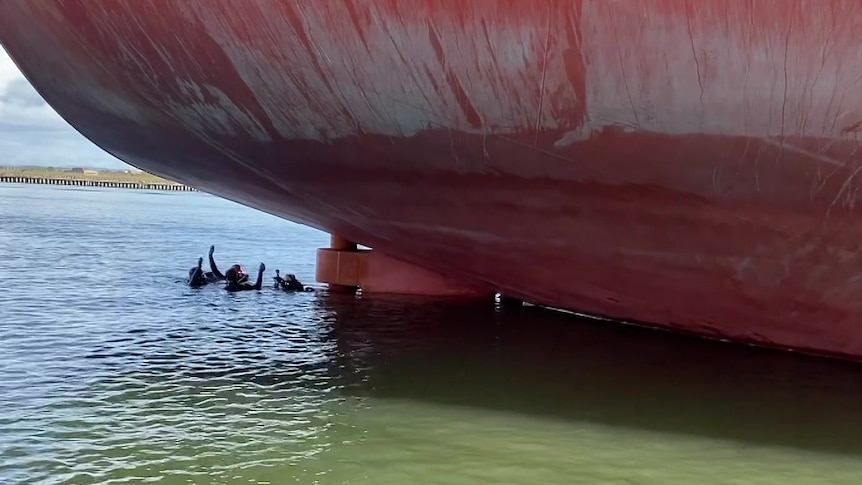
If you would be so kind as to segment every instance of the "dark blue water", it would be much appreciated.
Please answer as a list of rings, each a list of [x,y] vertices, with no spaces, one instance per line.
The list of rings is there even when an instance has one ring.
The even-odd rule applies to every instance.
[[[193,291],[182,284],[188,269],[213,244],[222,270],[236,261],[252,272],[261,260],[268,266],[267,284],[276,267],[312,284],[316,248],[327,245],[329,236],[204,194],[0,185],[0,272],[7,281],[0,295],[0,483],[441,483],[611,483],[642,484],[741,483],[856,484],[862,480],[862,374],[859,366],[677,337],[529,309],[515,313],[443,300],[329,295],[325,292],[285,294],[269,289],[230,296],[216,286]]]

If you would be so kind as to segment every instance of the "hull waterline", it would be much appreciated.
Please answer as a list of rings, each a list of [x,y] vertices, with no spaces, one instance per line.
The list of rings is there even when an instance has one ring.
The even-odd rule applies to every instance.
[[[862,357],[862,232],[856,200],[860,186],[862,101],[856,88],[862,69],[858,50],[862,5],[852,1],[801,2],[643,1],[427,0],[260,1],[242,4],[216,0],[104,1],[7,0],[0,5],[0,41],[48,103],[90,140],[132,165],[233,200],[355,240],[395,257],[467,281],[485,283],[527,301],[703,335],[857,359]]]

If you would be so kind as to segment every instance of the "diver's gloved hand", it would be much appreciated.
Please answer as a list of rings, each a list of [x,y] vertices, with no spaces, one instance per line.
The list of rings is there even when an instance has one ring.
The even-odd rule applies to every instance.
[[[203,259],[202,257],[199,257],[197,264],[197,268],[200,269],[202,267]]]
[[[209,251],[209,256],[212,256],[214,252],[214,245],[211,245]]]

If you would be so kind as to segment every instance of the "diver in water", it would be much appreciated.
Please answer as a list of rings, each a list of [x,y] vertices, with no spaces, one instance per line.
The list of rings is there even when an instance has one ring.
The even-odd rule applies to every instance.
[[[248,274],[244,272],[243,268],[238,264],[233,264],[228,270],[227,274],[236,275],[235,279],[238,283],[242,284],[246,284],[248,282],[249,276]],[[231,276],[232,280],[235,277]],[[227,280],[227,277],[224,279]]]
[[[188,285],[193,288],[199,288],[204,286],[209,283],[202,270],[202,266],[203,258],[199,258],[198,261],[197,266],[190,269],[189,272],[189,277],[187,281]]]
[[[305,286],[301,282],[297,280],[295,274],[288,274],[283,286],[283,291],[306,291]]]
[[[313,291],[313,288],[307,288],[298,280],[294,274],[288,274],[286,279],[280,277],[280,271],[276,269],[276,277],[274,277],[275,283],[275,287],[287,292],[294,292]]]
[[[206,272],[202,271],[202,258],[199,258],[197,266],[190,269],[188,283],[192,288],[199,288],[207,284],[225,280],[225,275],[222,274],[217,267],[213,257],[214,250],[214,246],[211,246],[209,250],[208,256],[210,267],[210,271]]]
[[[260,263],[259,270],[256,282],[254,285],[248,284],[248,275],[244,273],[240,265],[233,265],[225,274],[225,278],[227,282],[225,289],[230,292],[257,290],[261,290],[263,275],[265,268],[264,263]]]
[[[281,270],[277,269],[275,270],[276,276],[272,279],[274,279],[274,283],[273,288],[276,289],[282,289],[284,284],[284,280],[280,275],[280,271]]]

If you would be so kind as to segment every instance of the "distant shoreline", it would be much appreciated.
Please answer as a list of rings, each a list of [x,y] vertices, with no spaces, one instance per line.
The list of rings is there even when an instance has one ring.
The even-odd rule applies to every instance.
[[[194,188],[158,177],[144,172],[102,172],[90,170],[56,170],[7,167],[8,168],[0,168],[0,183],[15,183],[49,185],[82,186],[148,190],[183,191],[197,191]]]

